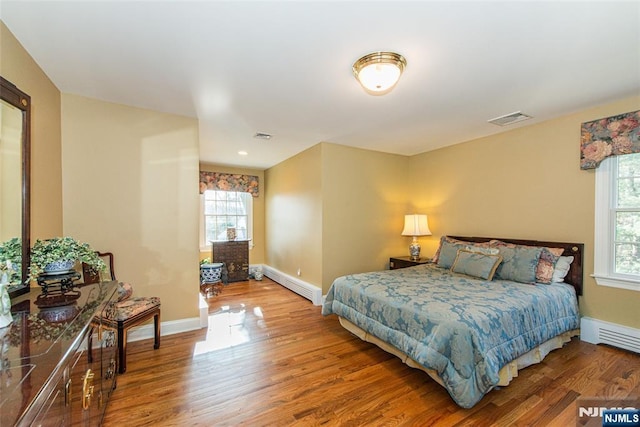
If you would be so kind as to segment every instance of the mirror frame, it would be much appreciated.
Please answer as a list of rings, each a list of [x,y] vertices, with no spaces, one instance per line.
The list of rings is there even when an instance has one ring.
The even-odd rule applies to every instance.
[[[10,286],[9,293],[10,298],[30,292],[30,285],[28,281],[28,274],[30,255],[30,182],[31,108],[31,101],[30,96],[20,90],[13,84],[4,78],[0,76],[0,98],[6,102],[19,109],[22,113],[22,137],[21,152],[22,174],[22,223],[21,227],[22,251],[22,260],[21,283],[16,286]]]

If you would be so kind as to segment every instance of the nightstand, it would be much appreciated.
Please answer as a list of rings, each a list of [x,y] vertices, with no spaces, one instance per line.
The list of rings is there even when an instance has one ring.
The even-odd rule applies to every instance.
[[[391,270],[409,267],[427,263],[431,262],[431,258],[420,258],[417,260],[412,260],[410,256],[403,256],[401,257],[391,257],[389,261],[389,265]]]

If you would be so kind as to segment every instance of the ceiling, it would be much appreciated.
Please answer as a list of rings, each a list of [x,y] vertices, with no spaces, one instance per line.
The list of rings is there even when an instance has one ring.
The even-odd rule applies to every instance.
[[[202,162],[265,169],[322,141],[404,155],[411,155],[528,125],[624,97],[640,94],[640,1],[510,1],[442,1],[257,1],[26,1],[0,0],[0,17],[61,92],[197,118],[200,126],[200,153]],[[371,96],[363,91],[351,74],[351,65],[362,55],[378,50],[394,50],[407,58],[407,67],[396,88],[385,96]],[[531,115],[534,119],[504,127],[489,124],[486,120],[517,111]],[[253,138],[256,132],[273,134],[269,141]]]

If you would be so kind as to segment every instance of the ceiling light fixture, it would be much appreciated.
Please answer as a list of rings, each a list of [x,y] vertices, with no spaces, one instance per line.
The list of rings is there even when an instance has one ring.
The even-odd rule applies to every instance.
[[[390,92],[394,88],[398,81],[407,64],[406,60],[402,55],[392,52],[373,52],[362,57],[355,62],[352,67],[354,75],[366,92],[372,95],[383,95]]]
[[[248,155],[248,152],[243,150],[239,151],[238,150],[238,154],[242,156],[244,156]]]

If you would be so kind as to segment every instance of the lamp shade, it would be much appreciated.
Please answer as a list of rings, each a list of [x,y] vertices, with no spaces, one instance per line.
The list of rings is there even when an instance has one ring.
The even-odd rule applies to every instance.
[[[405,216],[404,228],[401,234],[404,236],[424,236],[432,234],[429,228],[428,223],[427,215],[421,214],[411,214]]]
[[[382,95],[390,92],[397,83],[406,65],[406,59],[399,54],[392,52],[374,52],[363,57],[354,63],[353,68],[353,73],[355,77],[360,83],[366,92],[373,95]]]

